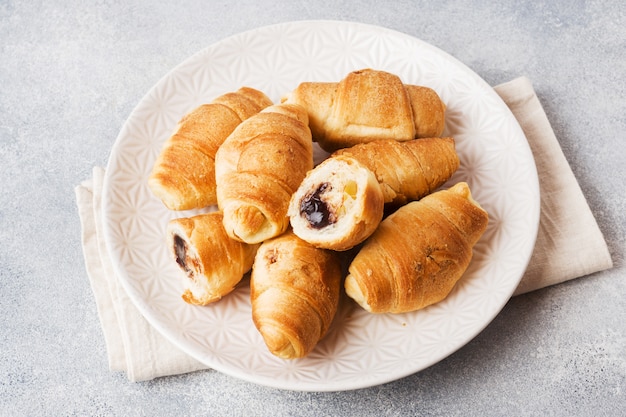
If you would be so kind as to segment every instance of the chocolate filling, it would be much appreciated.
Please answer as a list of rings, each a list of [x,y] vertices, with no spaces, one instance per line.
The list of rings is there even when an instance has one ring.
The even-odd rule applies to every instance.
[[[331,185],[325,181],[324,183],[320,184],[315,191],[307,193],[300,203],[300,212],[301,216],[305,217],[311,226],[312,228],[321,229],[335,222],[335,215],[330,211],[329,207],[322,198],[322,194],[331,189]]]
[[[186,262],[187,256],[187,246],[183,238],[178,235],[174,235],[174,248],[176,259],[177,264],[189,275],[191,273],[191,269],[187,266]]]

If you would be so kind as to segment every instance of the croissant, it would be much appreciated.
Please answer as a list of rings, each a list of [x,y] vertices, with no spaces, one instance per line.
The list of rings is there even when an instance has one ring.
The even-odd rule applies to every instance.
[[[287,211],[291,196],[296,190],[307,173],[313,166],[313,151],[311,134],[308,125],[308,117],[302,106],[279,104],[269,107],[248,119],[236,128],[219,149],[216,156],[216,176],[218,207],[224,212],[224,224],[227,234],[235,239],[250,243],[258,243],[282,233],[287,229],[289,222]]]
[[[437,137],[442,135],[444,127],[445,106],[435,91],[427,87],[403,84],[399,77],[388,72],[369,69],[364,69],[350,73],[338,83],[326,82],[304,82],[280,100],[285,103],[294,103],[302,105],[308,111],[312,135],[321,148],[329,152],[360,143],[383,139],[391,139],[402,141],[423,137]]]
[[[253,322],[262,336],[267,347],[272,354],[284,359],[300,358],[306,356],[326,334],[337,311],[339,301],[342,275],[338,255],[334,252],[316,248],[301,240],[289,230],[285,234],[262,243],[256,255],[250,281],[252,314]]]
[[[226,138],[241,122],[273,103],[263,92],[247,87],[243,87],[236,91],[224,94],[210,103],[201,105],[186,115],[180,120],[174,133],[164,144],[151,172],[148,183],[153,194],[162,200],[166,207],[172,210],[184,210],[204,207],[216,204],[215,164],[214,159],[218,148]]]
[[[383,217],[384,203],[382,190],[373,173],[354,158],[342,154],[328,158],[309,172],[291,199],[288,211],[292,228],[296,235],[316,247],[341,251],[350,249],[363,241],[373,233]]]
[[[436,192],[402,207],[382,221],[378,229],[366,242],[350,264],[344,284],[346,294],[366,310],[375,313],[399,313],[417,310],[445,299],[467,268],[472,257],[472,248],[486,229],[489,214],[472,198],[468,184],[461,182],[449,189]]]
[[[230,239],[226,234],[222,224],[222,213],[217,211],[186,218],[173,219],[169,222],[167,228],[167,236],[168,246],[176,262],[187,278],[184,282],[183,300],[190,304],[205,305],[218,300],[225,295],[231,292],[242,279],[245,273],[251,269],[258,245],[250,245]]]
[[[383,140],[360,144],[352,147],[336,151],[333,155],[340,155],[349,156],[357,160],[374,173],[383,190],[385,203],[391,203],[395,205],[401,205],[413,200],[417,200],[433,192],[447,181],[458,168],[460,163],[455,148],[454,138],[445,138],[426,138],[402,142],[391,140]]]

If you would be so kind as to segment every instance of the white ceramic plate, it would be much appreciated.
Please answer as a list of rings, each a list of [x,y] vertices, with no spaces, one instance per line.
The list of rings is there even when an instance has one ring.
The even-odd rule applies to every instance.
[[[232,36],[205,49],[183,62],[153,87],[130,115],[112,149],[105,179],[103,205],[106,241],[123,286],[144,317],[173,343],[192,356],[216,370],[263,385],[294,390],[321,391],[349,390],[384,383],[415,373],[443,359],[475,337],[497,315],[517,287],[534,247],[539,217],[539,190],[535,164],[524,134],[505,104],[481,78],[453,57],[418,39],[383,28],[350,22],[312,21],[272,25]],[[448,184],[467,180],[475,197],[491,215],[488,229],[475,248],[473,261],[462,279],[447,299],[422,311],[398,315],[370,315],[351,303],[344,303],[327,337],[304,360],[286,361],[271,356],[252,322],[248,288],[245,281],[236,291],[211,307],[189,306],[181,300],[182,278],[165,245],[165,227],[170,218],[191,213],[171,213],[151,194],[145,182],[164,141],[170,136],[179,118],[198,105],[244,85],[260,89],[276,101],[303,81],[338,81],[350,71],[367,67],[389,71],[399,75],[405,83],[425,85],[436,90],[447,105],[446,133],[456,138],[461,167]]]

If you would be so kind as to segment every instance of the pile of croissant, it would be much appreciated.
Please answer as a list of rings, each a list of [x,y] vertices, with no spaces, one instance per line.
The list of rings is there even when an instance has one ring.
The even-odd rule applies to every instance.
[[[216,206],[217,211],[170,220],[167,227],[167,239],[173,258],[185,275],[183,299],[190,304],[207,305],[230,293],[250,270],[252,319],[271,353],[287,359],[305,357],[326,334],[337,310],[342,290],[363,308],[372,313],[399,313],[417,310],[445,299],[468,267],[474,246],[487,226],[488,214],[472,197],[467,183],[461,182],[447,189],[439,189],[460,166],[453,138],[443,137],[445,106],[435,91],[427,87],[404,84],[398,76],[384,71],[366,69],[352,72],[338,82],[304,82],[275,104],[263,93],[248,86],[223,95],[184,116],[158,156],[148,181],[150,189],[170,210],[185,210]],[[329,154],[328,158],[314,166],[313,142]]]

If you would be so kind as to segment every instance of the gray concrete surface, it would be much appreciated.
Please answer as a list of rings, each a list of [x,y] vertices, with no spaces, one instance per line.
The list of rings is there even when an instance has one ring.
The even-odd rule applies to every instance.
[[[624,191],[626,176],[626,5],[621,1],[403,1],[282,1],[248,0],[239,2],[74,0],[26,1],[2,0],[0,8],[0,415],[13,416],[164,416],[168,415],[351,416],[441,415],[450,416],[619,416],[626,408],[626,270],[624,266],[626,215]],[[512,299],[497,318],[469,344],[440,363],[404,379],[367,389],[336,393],[289,392],[257,386],[211,370],[141,383],[129,383],[123,374],[109,372],[97,312],[82,259],[79,222],[72,188],[90,175],[93,165],[105,165],[112,145],[127,116],[152,85],[177,64],[209,44],[244,30],[275,23],[302,19],[328,19],[358,21],[388,27],[427,41],[461,60],[492,85],[526,74],[532,81],[566,155],[608,243],[615,265],[614,269]]]

